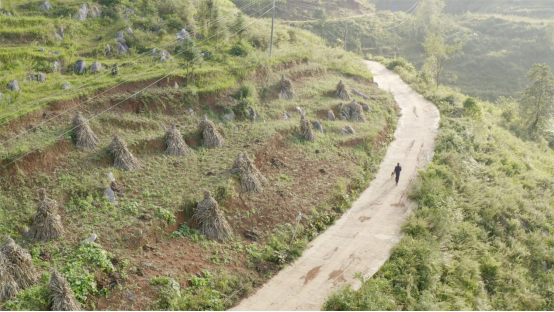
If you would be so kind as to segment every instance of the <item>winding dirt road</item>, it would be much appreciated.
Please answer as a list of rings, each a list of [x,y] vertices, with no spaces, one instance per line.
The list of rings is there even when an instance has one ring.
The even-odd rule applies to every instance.
[[[392,92],[402,111],[395,134],[395,139],[391,144],[377,174],[371,184],[354,203],[351,209],[321,235],[312,241],[299,259],[281,271],[261,288],[231,310],[320,310],[328,295],[345,283],[351,283],[356,290],[361,284],[354,276],[358,271],[365,277],[373,275],[389,257],[391,248],[401,239],[401,225],[411,210],[412,203],[406,197],[406,192],[410,184],[416,177],[417,169],[421,168],[432,159],[439,118],[439,113],[436,107],[413,90],[393,72],[376,62],[366,62],[380,88]],[[390,175],[398,161],[403,166],[399,184],[397,187]]]

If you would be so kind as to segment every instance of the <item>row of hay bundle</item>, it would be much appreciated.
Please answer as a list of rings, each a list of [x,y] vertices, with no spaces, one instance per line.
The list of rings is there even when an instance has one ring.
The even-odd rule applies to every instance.
[[[346,85],[344,84],[342,80],[340,80],[336,87],[336,91],[335,94],[337,98],[344,100],[350,100],[350,96],[347,89]]]
[[[302,115],[300,122],[300,135],[306,139],[307,140],[312,141],[316,141],[317,137],[314,131],[313,131],[311,123],[303,116]]]
[[[280,81],[281,90],[279,94],[279,98],[287,100],[288,99],[294,99],[295,97],[295,92],[293,88],[292,82],[289,78],[288,80],[283,74],[282,77]]]
[[[247,152],[243,152],[238,154],[238,155],[234,162],[231,172],[240,174],[240,178],[241,184],[243,191],[248,192],[258,192],[258,193],[263,191],[263,187],[268,181],[255,166],[253,161],[248,156]]]
[[[32,225],[29,232],[29,237],[39,240],[46,240],[60,238],[64,233],[64,229],[61,220],[61,218],[58,213],[58,203],[54,200],[48,198],[44,189],[39,189],[39,196],[40,202]]]
[[[363,107],[354,100],[350,104],[346,105],[343,109],[343,113],[346,118],[351,121],[361,122],[365,122],[366,120],[363,110]]]
[[[75,143],[77,147],[94,148],[98,143],[98,138],[93,132],[89,125],[87,120],[82,116],[80,112],[78,112],[73,119],[73,123],[75,135],[76,135],[76,139]]]
[[[51,278],[48,287],[50,294],[50,301],[52,304],[52,311],[78,311],[82,310],[81,304],[76,300],[74,293],[65,277],[61,274],[55,269],[51,269]]]
[[[190,150],[188,146],[184,140],[179,130],[177,129],[175,123],[169,128],[167,129],[165,134],[166,140],[167,148],[165,152],[167,155],[176,156],[185,156],[190,154]]]
[[[137,170],[142,168],[142,164],[136,159],[132,153],[128,150],[126,142],[117,135],[116,135],[109,146],[108,149],[114,157],[114,167],[122,169],[129,171]]]
[[[209,238],[221,240],[225,239],[232,235],[232,229],[226,220],[216,200],[214,199],[209,191],[204,191],[204,200],[198,203],[197,207],[193,210],[193,218],[199,223],[199,232]]]
[[[204,145],[207,148],[216,147],[220,147],[224,145],[225,141],[221,134],[217,130],[215,124],[207,118],[207,115],[204,115],[203,120],[200,122],[199,127],[202,132]]]

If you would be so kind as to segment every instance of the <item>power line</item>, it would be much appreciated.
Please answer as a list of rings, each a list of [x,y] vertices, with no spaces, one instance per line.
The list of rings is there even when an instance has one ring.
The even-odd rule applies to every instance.
[[[11,113],[12,114],[19,112],[35,105],[37,106],[29,111],[28,111],[10,118],[8,116],[0,118],[2,121],[1,126],[15,119],[20,117],[33,111],[37,108],[41,107],[43,105],[36,105],[41,102],[45,101],[66,92],[72,91],[74,92],[78,90],[82,89],[88,86],[94,82],[100,79],[110,75],[110,73],[103,75],[97,75],[92,79],[83,84],[76,88],[72,88],[71,90],[63,90],[59,92],[41,99],[37,100],[32,103],[22,107]],[[149,52],[145,52],[131,60],[125,60],[128,62],[135,62],[139,60],[148,56],[152,52],[148,51]],[[202,27],[199,27],[199,29],[207,28],[216,23],[229,17],[223,16],[213,21]],[[111,87],[100,94],[93,97],[94,98],[105,93],[106,92],[128,81],[128,79],[116,85]],[[262,0],[256,0],[238,9],[242,10],[257,3]],[[167,43],[162,46],[162,48],[166,48],[174,43],[180,39],[174,39]],[[132,67],[132,64],[127,65]],[[126,65],[121,67],[127,67]],[[259,12],[260,10],[256,11]]]
[[[87,122],[110,110],[119,105],[125,101],[136,95],[150,87],[169,76],[175,72],[187,64],[183,64],[168,74],[152,83],[128,97],[88,119],[86,119]],[[3,169],[19,160],[36,151],[41,148],[36,148],[17,158],[2,167]],[[252,22],[248,24],[230,36],[235,35],[248,27],[259,20],[264,15],[271,11],[271,8],[258,17]],[[54,138],[54,140],[58,140],[78,127],[76,126]],[[219,45],[221,43],[217,43],[217,44],[211,47],[208,51],[210,51]]]
[[[84,104],[99,96],[120,85],[124,83],[125,81],[105,91],[100,94],[86,100],[73,107],[66,110],[59,114],[48,119],[29,129],[28,129],[21,133],[7,140],[0,143],[0,147],[31,131],[41,126],[50,121],[78,108]],[[205,41],[207,41],[212,38],[216,36],[220,33],[222,33],[226,30],[223,30],[219,32],[204,40]],[[263,10],[269,6],[265,6],[259,10],[254,13],[255,14]],[[184,52],[185,51],[175,54],[175,57],[176,56]],[[139,74],[134,77],[136,77],[142,74]],[[154,66],[160,66],[160,64],[156,65]]]

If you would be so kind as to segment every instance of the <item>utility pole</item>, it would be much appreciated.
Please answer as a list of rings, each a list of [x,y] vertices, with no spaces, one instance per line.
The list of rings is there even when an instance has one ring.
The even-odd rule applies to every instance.
[[[272,18],[271,31],[270,48],[270,57],[272,56],[273,48],[273,43],[274,25],[275,7],[275,1],[277,0],[273,0],[273,7]]]
[[[347,23],[346,10],[344,10],[344,49],[346,52],[347,48],[346,44],[347,42]]]

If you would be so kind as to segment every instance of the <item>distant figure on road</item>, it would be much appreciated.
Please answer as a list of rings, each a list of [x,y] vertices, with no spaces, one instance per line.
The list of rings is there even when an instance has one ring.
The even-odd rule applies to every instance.
[[[395,178],[396,184],[397,186],[398,184],[400,173],[402,169],[399,163],[397,163],[397,165],[394,169],[393,174],[395,174]]]

